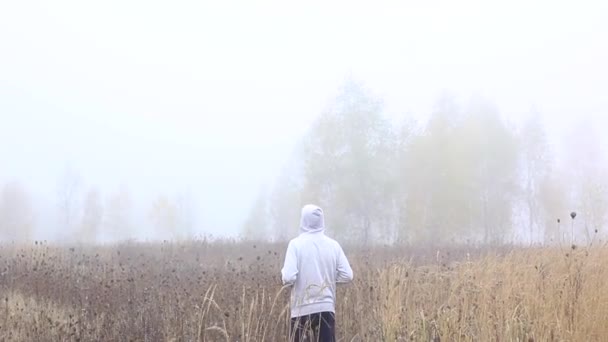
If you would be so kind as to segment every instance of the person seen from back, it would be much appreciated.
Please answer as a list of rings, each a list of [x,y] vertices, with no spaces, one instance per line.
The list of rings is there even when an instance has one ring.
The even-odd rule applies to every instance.
[[[290,241],[287,250],[284,265],[281,271],[283,284],[291,286],[291,322],[290,341],[301,342],[307,334],[312,334],[312,341],[335,342],[335,317],[336,283],[350,283],[353,279],[353,271],[339,243],[325,235],[325,231],[323,210],[315,205],[305,205],[302,210],[299,236]]]

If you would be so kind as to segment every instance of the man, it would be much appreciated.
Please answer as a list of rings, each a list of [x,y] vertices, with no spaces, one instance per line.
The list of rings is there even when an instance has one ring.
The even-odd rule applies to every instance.
[[[324,218],[322,209],[314,205],[305,205],[302,210],[299,236],[290,241],[287,250],[284,266],[281,270],[283,285],[292,285],[291,294],[291,341],[299,342],[307,332],[311,331],[315,335],[311,341],[330,342],[335,341],[335,309],[336,283],[347,283],[353,280],[353,273],[348,261],[339,243],[325,235]]]

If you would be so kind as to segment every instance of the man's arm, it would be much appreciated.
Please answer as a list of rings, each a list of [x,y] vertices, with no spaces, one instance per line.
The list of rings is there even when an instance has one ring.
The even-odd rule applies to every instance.
[[[284,265],[281,271],[282,275],[282,281],[284,285],[293,285],[297,279],[298,271],[298,266],[296,249],[292,242],[290,242],[287,249]]]
[[[339,245],[339,253],[337,267],[337,272],[336,283],[350,283],[353,279],[353,272],[349,263],[341,247]]]

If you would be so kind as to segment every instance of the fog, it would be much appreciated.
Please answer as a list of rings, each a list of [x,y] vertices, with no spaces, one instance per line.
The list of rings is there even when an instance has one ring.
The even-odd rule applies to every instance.
[[[317,120],[334,105],[345,84],[357,83],[382,104],[380,114],[396,126],[411,118],[422,128],[444,96],[454,99],[460,109],[481,100],[492,104],[514,133],[534,113],[540,115],[556,164],[562,163],[574,145],[593,167],[603,170],[608,140],[602,133],[608,126],[608,38],[607,3],[598,1],[562,2],[547,1],[491,3],[486,1],[332,2],[248,2],[52,1],[6,1],[0,4],[0,184],[18,184],[26,193],[32,209],[24,213],[31,228],[30,238],[56,240],[78,236],[88,193],[106,206],[125,198],[131,238],[152,239],[165,237],[152,227],[151,211],[175,202],[190,235],[239,236],[261,194],[272,193],[285,173],[299,174],[301,144]],[[100,229],[94,238],[112,241],[114,232]],[[324,199],[304,195],[301,199],[324,204]],[[302,203],[293,201],[296,212]],[[598,139],[585,140],[594,133]]]

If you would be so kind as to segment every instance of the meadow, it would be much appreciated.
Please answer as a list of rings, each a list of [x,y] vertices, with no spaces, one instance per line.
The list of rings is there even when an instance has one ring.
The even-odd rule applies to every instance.
[[[211,242],[202,240],[174,243],[128,243],[108,246],[32,244],[5,244],[0,247],[0,341],[288,341],[288,289],[281,286],[280,275],[285,245],[254,242]],[[344,246],[355,273],[354,283],[338,287],[337,332],[340,341],[599,341],[608,337],[608,246],[582,247],[443,247],[379,246],[368,248]]]

